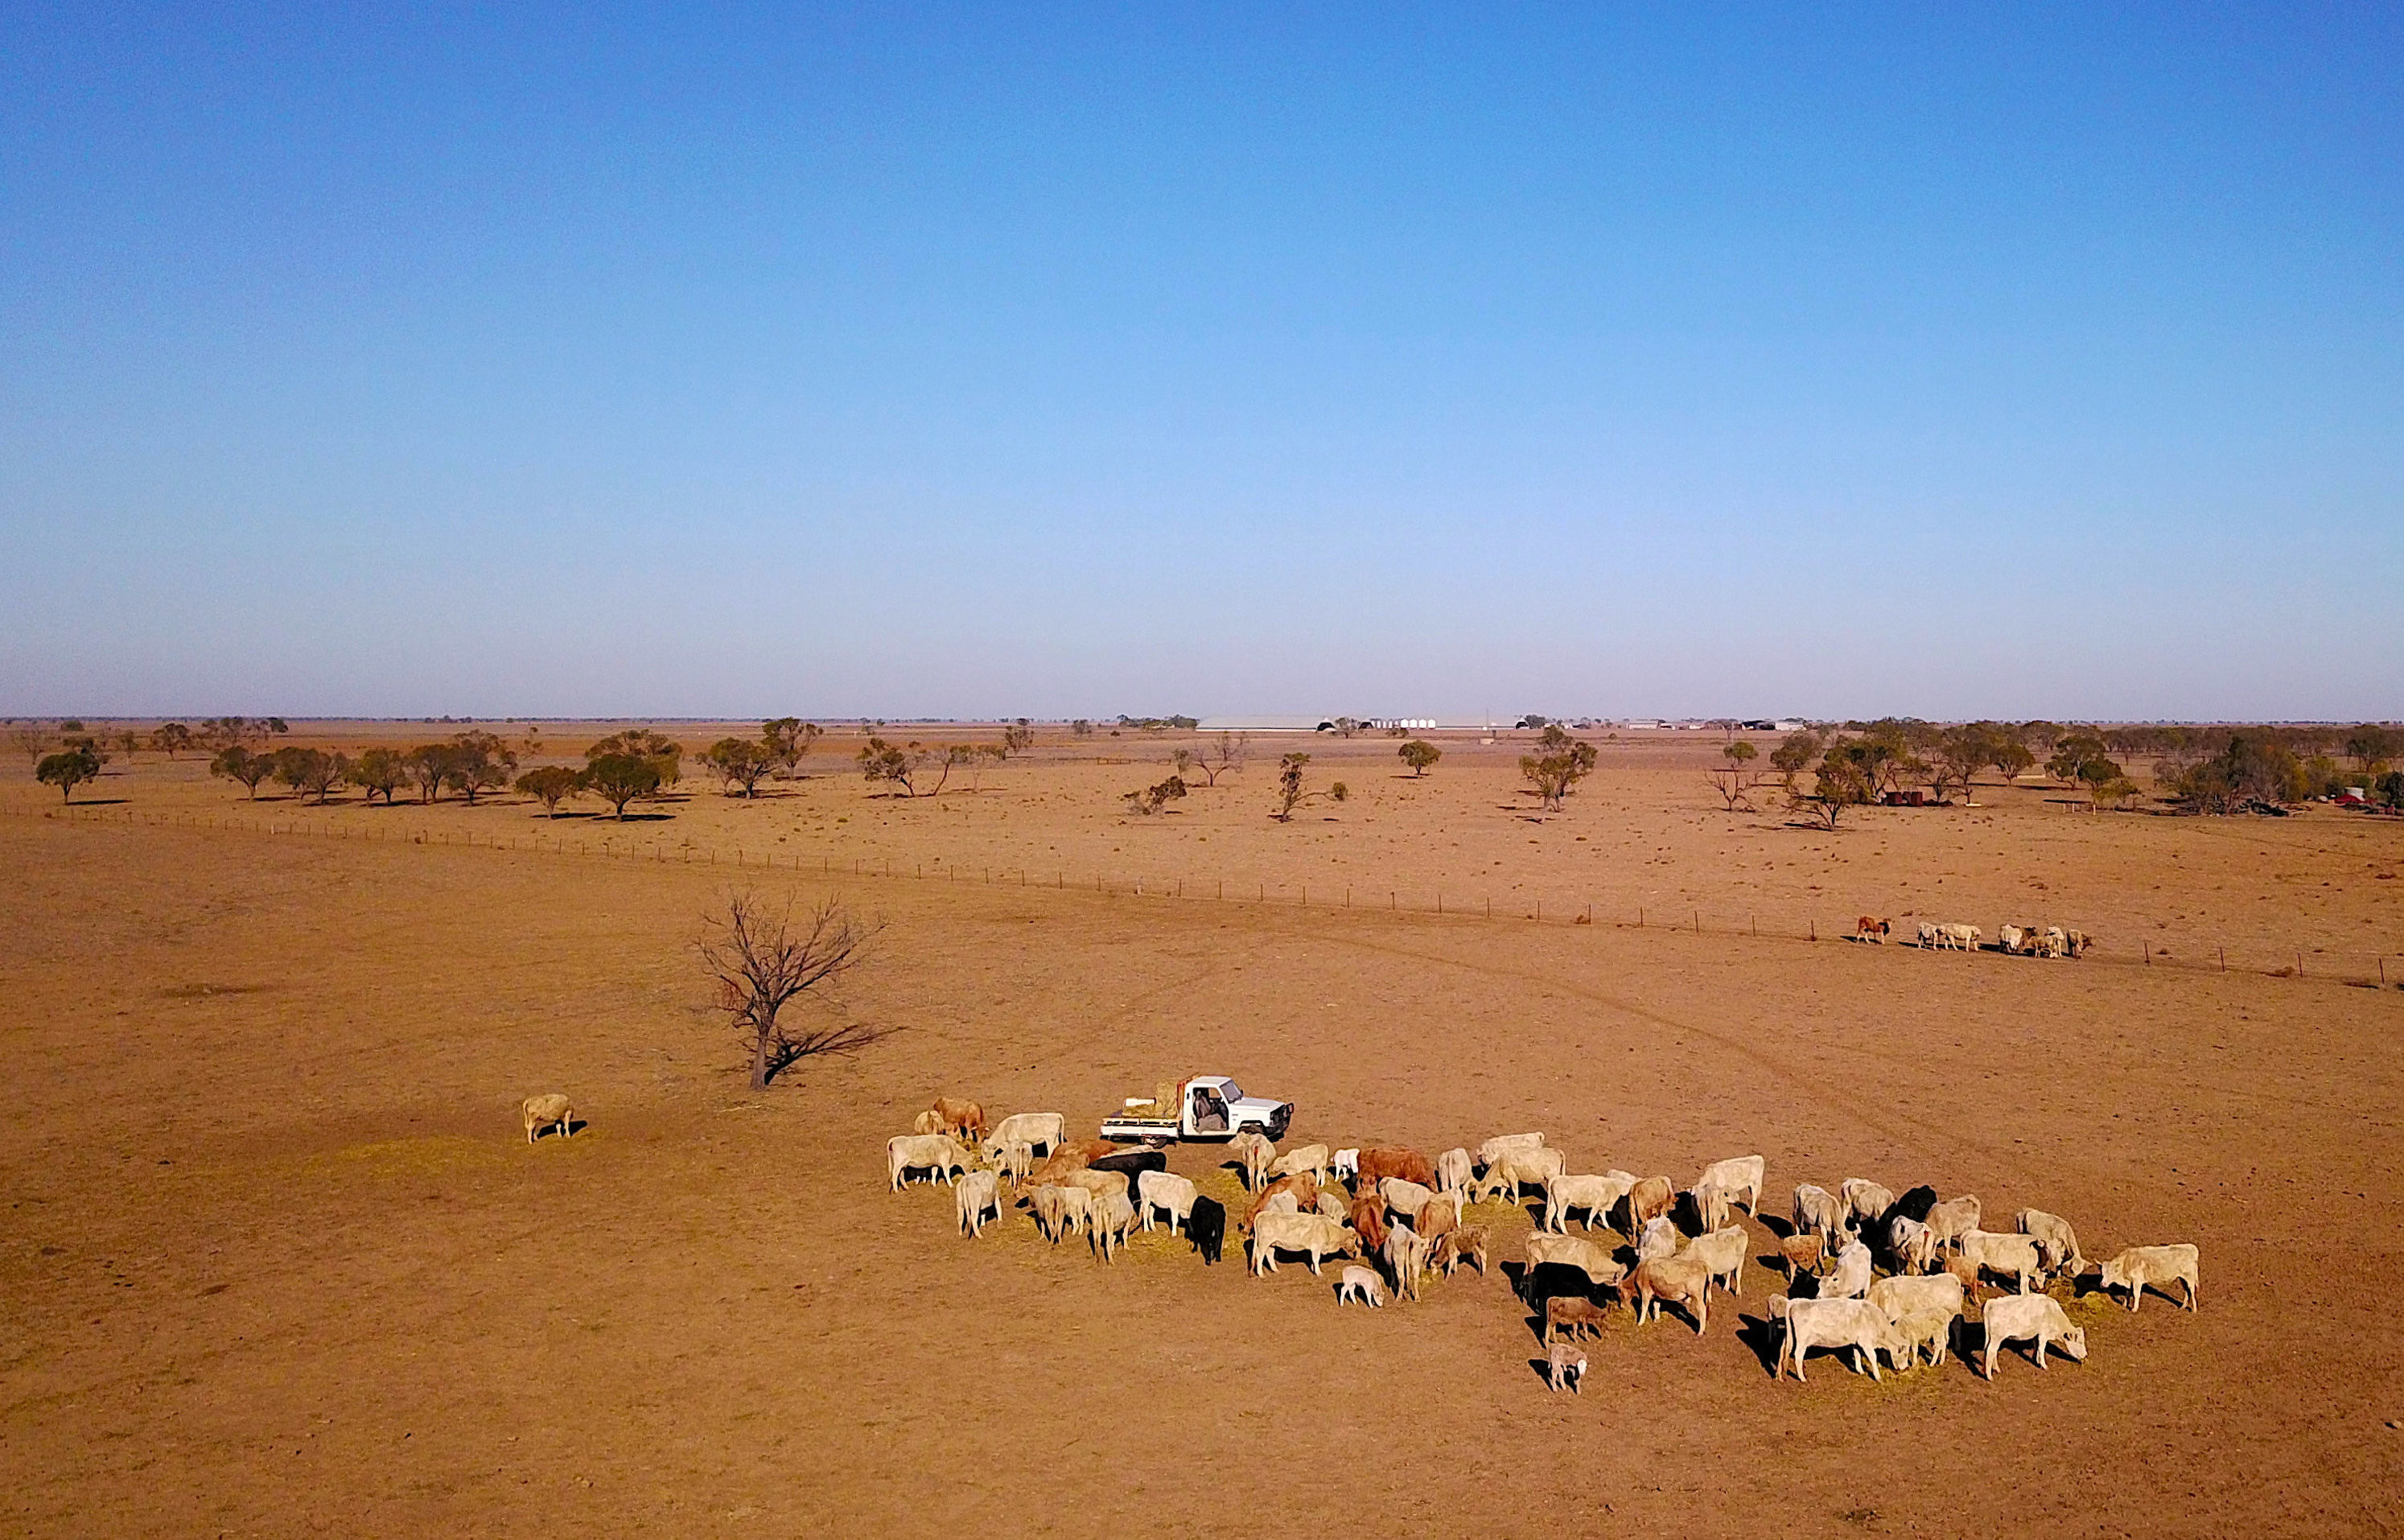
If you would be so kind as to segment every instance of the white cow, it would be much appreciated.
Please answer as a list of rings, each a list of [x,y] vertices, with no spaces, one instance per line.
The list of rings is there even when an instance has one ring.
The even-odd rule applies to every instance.
[[[970,1164],[967,1149],[948,1134],[894,1136],[887,1141],[890,1190],[899,1191],[904,1185],[906,1172],[913,1169],[930,1169],[948,1185],[956,1172],[964,1171]]]
[[[2018,1233],[1992,1232],[1973,1228],[1961,1234],[1956,1240],[1958,1254],[1973,1267],[2013,1278],[2019,1294],[2027,1295],[2046,1272],[2041,1247],[2034,1237]]]
[[[1276,1271],[1275,1253],[1280,1250],[1308,1253],[1310,1271],[1318,1276],[1325,1256],[1359,1254],[1360,1238],[1346,1227],[1319,1213],[1283,1213],[1265,1211],[1256,1218],[1251,1238],[1251,1271],[1256,1276]]]
[[[1169,1172],[1147,1170],[1139,1174],[1138,1183],[1143,1230],[1153,1230],[1155,1211],[1164,1211],[1168,1214],[1171,1235],[1177,1234],[1180,1223],[1189,1220],[1199,1190],[1192,1180]]]
[[[2102,1265],[2102,1287],[2106,1291],[2124,1287],[2129,1293],[2129,1310],[2136,1311],[2146,1285],[2160,1286],[2167,1296],[2167,1283],[2177,1282],[2184,1285],[2187,1308],[2192,1311],[2197,1306],[2199,1277],[2199,1250],[2192,1244],[2131,1247]]]
[[[1990,1302],[1983,1309],[1984,1339],[1980,1360],[1983,1378],[1992,1381],[1996,1357],[2006,1342],[2034,1338],[2037,1365],[2046,1368],[2048,1346],[2057,1346],[2075,1361],[2084,1362],[2087,1351],[2084,1329],[2071,1323],[2061,1305],[2048,1295],[2005,1296]]]
[[[1871,1254],[1867,1246],[1857,1240],[1846,1244],[1837,1254],[1832,1271],[1821,1281],[1817,1297],[1826,1299],[1858,1296],[1865,1293],[1872,1281]]]
[[[1846,1211],[1838,1197],[1816,1184],[1805,1183],[1797,1186],[1795,1192],[1792,1221],[1796,1232],[1816,1231],[1822,1234],[1826,1244],[1833,1247],[1845,1222]]]
[[[1610,1211],[1626,1197],[1637,1179],[1624,1171],[1602,1174],[1557,1175],[1546,1182],[1543,1228],[1558,1233],[1566,1231],[1568,1215],[1574,1210],[1586,1211],[1585,1227],[1590,1230],[1600,1225],[1608,1225]]]
[[[1785,1365],[1791,1363],[1799,1382],[1805,1382],[1804,1361],[1811,1348],[1853,1349],[1856,1371],[1868,1373],[1875,1382],[1880,1377],[1877,1357],[1882,1351],[1897,1364],[1906,1350],[1904,1339],[1894,1323],[1881,1311],[1862,1299],[1823,1298],[1791,1300],[1786,1309],[1786,1326],[1778,1373],[1782,1379]]]
[[[1356,1299],[1372,1308],[1382,1308],[1385,1301],[1384,1283],[1375,1269],[1361,1265],[1347,1265],[1340,1273],[1337,1298],[1339,1306],[1350,1300]]]
[[[959,1230],[974,1238],[980,1237],[986,1221],[985,1212],[991,1211],[996,1220],[999,1218],[999,1178],[992,1170],[978,1170],[966,1173],[954,1186]]]
[[[1034,1146],[1041,1145],[1047,1156],[1065,1141],[1066,1120],[1060,1113],[1021,1113],[1005,1117],[996,1127],[985,1145],[988,1159],[1002,1148],[1013,1143]]]
[[[1434,1168],[1438,1192],[1466,1192],[1475,1176],[1474,1163],[1468,1152],[1462,1148],[1446,1150],[1437,1159]]]
[[[1717,1160],[1705,1169],[1696,1184],[1697,1189],[1716,1186],[1741,1199],[1748,1212],[1757,1215],[1759,1199],[1764,1188],[1766,1174],[1765,1157],[1759,1155]]]

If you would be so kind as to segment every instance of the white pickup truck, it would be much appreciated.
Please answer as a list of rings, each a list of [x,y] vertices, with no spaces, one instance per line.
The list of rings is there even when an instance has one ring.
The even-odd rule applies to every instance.
[[[1161,1099],[1128,1099],[1122,1114],[1104,1119],[1099,1131],[1104,1140],[1158,1145],[1180,1141],[1224,1141],[1248,1127],[1275,1141],[1286,1135],[1293,1112],[1293,1103],[1245,1096],[1236,1082],[1224,1076],[1200,1075],[1181,1082],[1164,1103]]]

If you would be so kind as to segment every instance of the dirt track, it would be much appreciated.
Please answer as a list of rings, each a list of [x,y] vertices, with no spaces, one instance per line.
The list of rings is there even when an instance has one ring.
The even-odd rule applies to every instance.
[[[2399,994],[2255,976],[1917,956],[1908,950],[860,879],[842,887],[891,927],[848,1003],[907,1032],[753,1097],[685,949],[725,871],[475,849],[0,819],[0,934],[16,1111],[0,1138],[8,1190],[0,1455],[17,1531],[62,1533],[923,1533],[941,1528],[1215,1533],[1274,1492],[1275,1529],[1516,1534],[1593,1528],[1715,1533],[2384,1533],[2404,1462],[2403,1334],[2383,1291],[2397,1266]],[[937,1089],[1090,1123],[1123,1095],[1207,1067],[1300,1103],[1299,1138],[1447,1145],[1540,1127],[1585,1169],[1613,1165],[1689,1180],[1708,1157],[1762,1152],[1773,1195],[1857,1173],[2068,1214],[2090,1252],[2177,1239],[2203,1247],[2203,1310],[2113,1314],[2086,1300],[2091,1360],[2039,1373],[2016,1355],[1991,1388],[1956,1362],[1879,1386],[1818,1359],[1809,1386],[1775,1383],[1731,1310],[1699,1341],[1677,1323],[1607,1332],[1584,1396],[1548,1396],[1530,1365],[1536,1341],[1501,1277],[1433,1283],[1420,1306],[1345,1311],[1298,1266],[1258,1282],[1157,1238],[1107,1268],[1012,1220],[982,1243],[955,1239],[945,1189],[885,1192],[880,1143]],[[513,1122],[518,1096],[571,1089],[589,1130],[528,1149]],[[1749,1268],[1744,1314],[1777,1284]]]

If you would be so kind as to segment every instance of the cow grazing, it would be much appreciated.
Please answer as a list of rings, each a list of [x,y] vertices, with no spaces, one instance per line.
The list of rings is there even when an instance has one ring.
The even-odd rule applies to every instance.
[[[1000,1217],[999,1183],[997,1174],[989,1169],[968,1172],[954,1186],[960,1232],[974,1238],[980,1237],[986,1222],[985,1215],[989,1210],[997,1220]]]
[[[1004,1144],[994,1157],[995,1169],[1014,1186],[1024,1183],[1033,1169],[1035,1159],[1032,1150],[1024,1143]]]
[[[1203,1195],[1195,1199],[1186,1225],[1186,1234],[1206,1266],[1216,1265],[1222,1258],[1226,1219],[1225,1208],[1217,1200]]]
[[[1097,1140],[1081,1141],[1071,1141],[1055,1147],[1043,1163],[1030,1173],[1027,1181],[1038,1185],[1063,1183],[1070,1173],[1084,1169],[1095,1160],[1119,1152],[1119,1147],[1110,1141]]]
[[[1694,1318],[1698,1337],[1706,1334],[1708,1323],[1710,1272],[1703,1260],[1682,1256],[1641,1262],[1628,1279],[1635,1289],[1639,1324],[1650,1320],[1664,1302],[1684,1306]]]
[[[1748,1232],[1740,1225],[1714,1230],[1689,1242],[1679,1254],[1703,1262],[1711,1279],[1721,1283],[1733,1295],[1740,1295],[1743,1263],[1750,1248]]]
[[[1431,1242],[1436,1241],[1458,1226],[1461,1211],[1457,1197],[1449,1195],[1440,1195],[1431,1198],[1412,1220],[1413,1227]]]
[[[526,1098],[522,1103],[521,1110],[528,1142],[533,1144],[544,1128],[555,1128],[562,1138],[572,1134],[575,1120],[568,1097],[562,1093],[548,1093]]]
[[[1093,1200],[1093,1224],[1088,1233],[1089,1245],[1104,1263],[1112,1260],[1115,1251],[1125,1245],[1135,1222],[1135,1211],[1125,1193],[1121,1191],[1100,1195]]]
[[[1597,1295],[1597,1282],[1584,1268],[1568,1263],[1545,1261],[1531,1263],[1520,1280],[1520,1294],[1527,1306],[1541,1316],[1546,1311],[1548,1300],[1559,1298],[1592,1301]]]
[[[1804,1360],[1813,1347],[1853,1349],[1856,1371],[1868,1373],[1874,1381],[1880,1379],[1877,1355],[1884,1351],[1892,1361],[1898,1361],[1906,1350],[1902,1335],[1883,1312],[1863,1300],[1819,1298],[1791,1301],[1787,1308],[1786,1327],[1778,1372],[1782,1378],[1785,1365],[1791,1362],[1798,1382],[1806,1382]]]
[[[1277,1156],[1268,1167],[1271,1177],[1282,1177],[1308,1174],[1315,1183],[1325,1181],[1331,1154],[1329,1146],[1320,1143],[1299,1147]]]
[[[941,1120],[944,1128],[971,1146],[985,1137],[987,1131],[985,1115],[981,1106],[975,1101],[937,1096],[931,1109]]]
[[[904,1184],[908,1170],[927,1169],[949,1185],[955,1174],[965,1170],[969,1165],[968,1151],[948,1134],[895,1136],[887,1142],[890,1191],[900,1191]]]
[[[1951,1245],[1964,1234],[1978,1228],[1983,1206],[1976,1197],[1967,1195],[1936,1204],[1929,1211],[1926,1223],[1934,1239],[1940,1246]]]
[[[1559,1335],[1600,1334],[1606,1320],[1603,1307],[1592,1300],[1572,1295],[1554,1295],[1544,1299],[1543,1339],[1549,1344]]]
[[[1315,1210],[1319,1188],[1316,1179],[1307,1174],[1277,1178],[1257,1195],[1244,1223],[1249,1229],[1279,1194],[1286,1194],[1298,1211]]]
[[[1795,1233],[1818,1232],[1831,1247],[1835,1244],[1845,1222],[1845,1209],[1838,1197],[1816,1184],[1805,1183],[1796,1187],[1791,1218]]]
[[[1014,1143],[1034,1147],[1041,1146],[1047,1155],[1063,1143],[1066,1137],[1066,1119],[1060,1113],[1022,1113],[1004,1117],[996,1127],[988,1142],[989,1150]]]
[[[1883,945],[1893,930],[1890,922],[1887,918],[1864,916],[1857,918],[1854,939],[1857,943],[1864,943]]]
[[[2085,1270],[2086,1261],[2080,1251],[2075,1231],[2067,1220],[2042,1211],[2025,1209],[2016,1213],[2015,1224],[2020,1232],[2036,1239],[2043,1252],[2046,1268],[2054,1273],[2077,1273]]]
[[[2131,1247],[2101,1265],[2103,1290],[2127,1289],[2131,1312],[2137,1311],[2145,1289],[2149,1285],[2159,1288],[2169,1297],[2168,1283],[2178,1282],[2184,1286],[2186,1307],[2191,1311],[2197,1308],[2200,1259],[2198,1248],[2191,1244]]]
[[[1336,1298],[1339,1306],[1355,1299],[1372,1308],[1381,1308],[1385,1302],[1384,1283],[1374,1268],[1358,1265],[1348,1265],[1341,1270]]]
[[[1545,1144],[1544,1135],[1541,1131],[1496,1136],[1483,1142],[1475,1153],[1475,1163],[1480,1171],[1490,1168],[1504,1151],[1541,1148]]]
[[[1824,1257],[1824,1238],[1815,1231],[1782,1238],[1780,1241],[1781,1253],[1791,1280],[1803,1271],[1817,1273]]]
[[[1820,1282],[1816,1298],[1828,1299],[1860,1295],[1866,1292],[1872,1280],[1872,1259],[1868,1247],[1860,1241],[1852,1241],[1845,1245],[1837,1254],[1833,1268]]]
[[[1847,1214],[1849,1225],[1858,1231],[1867,1227],[1873,1234],[1895,1201],[1894,1195],[1880,1183],[1867,1179],[1855,1177],[1841,1182],[1838,1191],[1839,1200]]]
[[[1373,1185],[1364,1178],[1362,1190],[1375,1192],[1382,1198],[1389,1210],[1406,1218],[1415,1218],[1435,1196],[1430,1187],[1403,1178],[1389,1176],[1378,1180]]]
[[[1761,1155],[1752,1155],[1715,1161],[1706,1168],[1697,1183],[1697,1188],[1715,1185],[1740,1198],[1749,1213],[1757,1214],[1759,1199],[1766,1181],[1766,1160]]]
[[[1163,1170],[1146,1170],[1137,1177],[1137,1186],[1142,1226],[1148,1232],[1153,1229],[1155,1213],[1164,1211],[1168,1215],[1170,1234],[1176,1234],[1180,1224],[1186,1219],[1198,1197],[1198,1191],[1192,1180]]]
[[[1556,1233],[1565,1233],[1570,1213],[1582,1211],[1586,1216],[1584,1226],[1590,1230],[1600,1225],[1608,1225],[1610,1211],[1626,1197],[1635,1181],[1626,1173],[1558,1175],[1546,1181],[1542,1227]]]
[[[2047,1368],[2047,1349],[2055,1346],[2075,1361],[2083,1362],[2088,1352],[2084,1329],[2072,1324],[2059,1302],[2045,1294],[2004,1297],[1988,1304],[1982,1312],[1983,1340],[1980,1357],[1982,1377],[1992,1381],[1997,1354],[2007,1342],[2033,1339],[2037,1367]]]
[[[1955,1240],[1961,1259],[1987,1272],[2013,1280],[2017,1293],[2026,1295],[2046,1275],[2041,1247],[2034,1237],[2017,1233],[1990,1232],[1975,1229],[1962,1233]]]
[[[1870,1285],[1866,1300],[1899,1324],[1908,1318],[1936,1312],[1957,1318],[1964,1313],[1965,1292],[1958,1280],[1946,1274],[1932,1277],[1879,1279]]]
[[[1602,1247],[1582,1238],[1557,1236],[1538,1232],[1530,1235],[1526,1241],[1526,1256],[1530,1267],[1544,1263],[1563,1263],[1577,1267],[1587,1275],[1591,1286],[1601,1286],[1616,1281],[1625,1270]]]
[[[1631,1187],[1626,1201],[1630,1236],[1638,1235],[1651,1219],[1669,1216],[1674,1207],[1676,1195],[1674,1185],[1667,1176],[1642,1178]]]
[[[1360,1151],[1354,1190],[1377,1184],[1389,1178],[1396,1178],[1433,1191],[1438,1186],[1433,1164],[1417,1151],[1404,1147],[1368,1147]]]
[[[1349,1216],[1350,1225],[1362,1237],[1365,1244],[1374,1249],[1382,1247],[1389,1228],[1385,1217],[1385,1205],[1379,1197],[1372,1194],[1363,1194],[1353,1200]]]
[[[1322,1215],[1311,1213],[1263,1213],[1258,1218],[1251,1236],[1251,1270],[1255,1276],[1276,1271],[1275,1255],[1279,1250],[1307,1253],[1311,1273],[1319,1276],[1322,1260],[1331,1255],[1357,1255],[1361,1241],[1356,1234]]]
[[[1419,1285],[1433,1252],[1433,1245],[1409,1226],[1398,1225],[1391,1228],[1381,1251],[1399,1297],[1416,1301],[1419,1295]]]
[[[1148,1172],[1164,1172],[1167,1169],[1167,1155],[1158,1150],[1118,1151],[1093,1160],[1088,1168],[1093,1170],[1116,1172],[1125,1176],[1131,1191],[1135,1189],[1141,1174]]]
[[[1891,1222],[1894,1217],[1906,1217],[1923,1224],[1937,1201],[1937,1195],[1933,1186],[1922,1184],[1909,1189],[1898,1197],[1885,1217]]]
[[[1925,1225],[1898,1213],[1888,1226],[1887,1247],[1898,1271],[1907,1274],[1925,1274],[1936,1265],[1936,1246],[1932,1233]]]
[[[1468,1189],[1475,1177],[1474,1164],[1468,1152],[1461,1147],[1446,1151],[1438,1156],[1435,1165],[1435,1189],[1440,1192],[1461,1192],[1466,1198]]]
[[[1489,1201],[1499,1197],[1515,1202],[1523,1185],[1541,1185],[1565,1170],[1565,1156],[1560,1150],[1542,1146],[1507,1148],[1487,1168],[1479,1186],[1479,1201]]]
[[[1464,1225],[1440,1238],[1433,1265],[1449,1278],[1461,1264],[1466,1263],[1474,1267],[1482,1278],[1488,1270],[1489,1230],[1483,1225]]]
[[[1257,1190],[1264,1184],[1277,1154],[1274,1144],[1257,1131],[1248,1127],[1236,1134],[1226,1147],[1229,1159],[1242,1169],[1246,1190]]]

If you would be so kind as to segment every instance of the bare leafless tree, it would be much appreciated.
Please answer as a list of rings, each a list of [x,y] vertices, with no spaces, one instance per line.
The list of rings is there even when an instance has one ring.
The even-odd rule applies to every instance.
[[[857,1051],[889,1035],[898,1029],[829,1018],[818,1024],[799,1027],[780,1016],[783,1010],[812,990],[842,977],[866,959],[882,924],[862,922],[836,899],[823,901],[797,924],[789,905],[775,909],[748,892],[727,894],[722,914],[709,915],[696,948],[717,984],[717,1001],[750,1050],[750,1085],[762,1089],[780,1072],[804,1057]]]
[[[1193,758],[1193,767],[1202,773],[1207,786],[1214,787],[1219,775],[1241,768],[1248,757],[1250,735],[1221,732],[1214,740],[1206,740]],[[1178,768],[1181,774],[1185,767],[1181,765]]]

